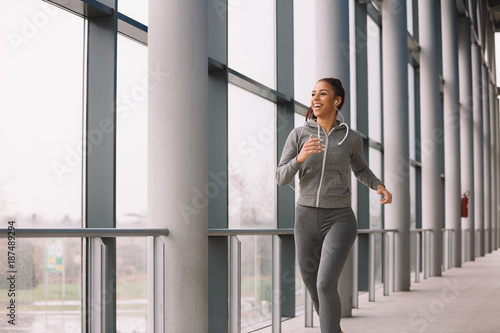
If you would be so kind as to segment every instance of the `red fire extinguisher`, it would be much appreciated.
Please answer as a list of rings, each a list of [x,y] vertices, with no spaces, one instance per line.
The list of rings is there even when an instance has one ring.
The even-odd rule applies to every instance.
[[[468,217],[468,198],[469,192],[465,192],[467,193],[464,193],[462,199],[461,216],[464,217]]]

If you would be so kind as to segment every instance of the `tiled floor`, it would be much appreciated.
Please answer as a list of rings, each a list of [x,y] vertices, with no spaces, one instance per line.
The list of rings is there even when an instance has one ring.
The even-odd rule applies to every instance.
[[[500,333],[500,250],[480,257],[473,262],[464,263],[461,268],[455,268],[445,271],[442,277],[433,277],[411,285],[411,291],[391,293],[390,296],[382,296],[382,289],[378,289],[376,295],[376,302],[368,302],[366,294],[360,296],[358,309],[353,309],[353,318],[342,318],[341,323],[344,333],[372,333],[379,332],[400,333],[413,332],[454,333],[463,332]],[[318,317],[314,317],[314,328],[304,328],[304,317],[301,316],[282,322],[282,333],[320,333]],[[272,332],[270,327],[257,332],[264,333]]]

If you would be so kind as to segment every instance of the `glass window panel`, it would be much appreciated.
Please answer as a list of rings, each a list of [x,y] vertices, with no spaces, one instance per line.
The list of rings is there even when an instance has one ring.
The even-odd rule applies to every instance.
[[[52,333],[81,332],[82,311],[81,250],[82,246],[80,238],[54,239],[35,238],[37,239],[20,238],[16,240],[15,255],[15,268],[7,267],[7,246],[3,241],[0,250],[0,257],[6,260],[0,260],[0,304],[5,305],[14,298],[16,307],[15,326],[7,324],[7,320],[12,320],[7,316],[7,311],[2,310],[2,321],[0,331],[5,332],[25,332]],[[16,270],[15,277],[15,295],[9,295],[10,282],[7,278],[12,274],[6,271]]]
[[[407,26],[408,32],[412,35],[414,34],[413,27],[413,0],[406,0],[407,4]]]
[[[275,50],[275,2],[271,0],[254,0],[250,1],[236,0],[230,0],[228,3],[228,57],[229,67],[273,89],[276,87]]]
[[[315,24],[311,20],[314,16],[314,3],[309,0],[294,0],[293,20],[294,22],[294,90],[294,99],[307,106],[310,106],[310,100],[311,92],[317,80],[316,76],[315,59]]]
[[[147,204],[147,99],[148,95],[147,78],[147,47],[122,36],[118,36],[117,77],[117,128],[116,159],[117,163],[116,170],[116,219],[117,227],[129,227],[146,226]]]
[[[370,229],[382,229],[382,206],[380,202],[381,196],[371,189],[369,192],[370,210]],[[382,283],[382,239],[381,235],[375,235],[375,281],[377,284]],[[382,153],[378,150],[373,148],[369,148],[369,165],[371,169],[377,177],[381,178],[382,174]]]
[[[143,333],[147,332],[147,261],[146,255],[147,251],[147,237],[121,237],[116,239],[116,317],[117,333]]]
[[[77,227],[81,226],[82,174],[82,112],[84,23],[83,19],[42,1],[0,1],[0,35],[7,37],[0,40],[0,88],[2,92],[3,107],[0,111],[0,208],[3,220],[15,219],[17,228],[30,226],[43,227]]]
[[[368,110],[369,132],[369,137],[378,142],[382,142],[382,125],[381,121],[382,117],[381,105],[382,91],[381,77],[380,38],[380,28],[368,15],[367,20],[367,29],[369,38],[367,45],[367,51],[369,55],[367,58],[368,70]]]
[[[118,0],[118,11],[123,14],[145,25],[148,25],[148,0]]]
[[[370,198],[370,229],[382,229],[382,206],[380,202],[381,196],[371,189],[369,192]],[[369,167],[380,180],[382,176],[382,154],[379,150],[369,147]]]
[[[241,332],[250,332],[269,325],[271,321],[272,307],[272,236],[239,236],[241,243]]]
[[[275,194],[276,185],[275,180],[276,156],[276,108],[274,104],[238,87],[230,84],[228,88],[228,147],[229,193],[228,204],[230,228],[262,228],[266,227],[271,228],[275,226]]]

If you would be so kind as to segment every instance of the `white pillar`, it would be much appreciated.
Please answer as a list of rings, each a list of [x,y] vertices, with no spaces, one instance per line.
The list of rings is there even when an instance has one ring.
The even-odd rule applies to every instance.
[[[484,176],[483,169],[483,119],[482,110],[483,106],[482,99],[482,66],[481,47],[476,43],[472,43],[472,71],[473,93],[473,120],[474,164],[474,190],[472,195],[474,198],[474,211],[475,229],[473,232],[475,236],[474,249],[474,257],[480,255],[480,249],[483,245],[481,234],[481,230],[484,230],[484,187],[483,180]]]
[[[439,128],[439,118],[442,117],[440,103],[439,60],[439,41],[436,33],[439,29],[438,24],[438,3],[433,0],[420,0],[418,8],[419,25],[420,63],[420,88],[421,122],[421,145],[422,173],[422,229],[432,229],[431,246],[431,255],[430,276],[441,276],[441,269],[443,253],[442,222],[442,200],[441,169],[441,159],[439,146],[443,137],[443,129]]]
[[[442,26],[442,48],[444,89],[444,146],[445,184],[445,228],[454,230],[453,239],[453,248],[454,256],[451,263],[452,267],[461,267],[462,256],[461,209],[460,148],[460,112],[459,89],[458,64],[458,22],[456,0],[441,0]]]
[[[461,152],[460,158],[461,162],[461,192],[473,194],[474,188],[473,142],[472,109],[473,100],[472,95],[471,42],[471,30],[470,19],[465,17],[460,17],[458,33],[459,39],[458,43],[459,55],[459,72],[460,94],[460,130]],[[474,260],[474,196],[470,194],[468,208],[468,218],[462,218],[462,228],[469,230],[464,243],[469,245],[465,250],[463,261]]]
[[[384,166],[385,174],[384,181],[388,189],[393,195],[393,203],[385,207],[385,228],[390,229],[397,229],[395,249],[395,273],[394,290],[399,291],[408,291],[410,287],[410,195],[409,168],[408,107],[408,60],[407,37],[406,0],[385,0],[382,7],[382,39],[383,73],[384,127]]]
[[[165,332],[208,332],[208,238],[207,231],[208,225],[207,198],[202,195],[206,190],[207,180],[207,117],[208,107],[207,2],[194,0],[172,1],[150,0],[149,5],[148,54],[149,68],[161,77],[151,78],[149,89],[148,124],[148,221],[150,227],[167,227],[170,232],[165,245],[165,294],[156,296],[165,298]]]
[[[315,12],[316,64],[316,80],[326,77],[335,77],[340,79],[346,92],[346,97],[349,96],[350,80],[349,43],[349,2],[344,0],[317,0],[315,3]],[[352,251],[346,262],[339,280],[338,288],[342,306],[342,317],[350,317],[352,314],[353,262]],[[349,98],[347,98],[341,112],[345,119],[346,123],[350,124],[350,107]]]

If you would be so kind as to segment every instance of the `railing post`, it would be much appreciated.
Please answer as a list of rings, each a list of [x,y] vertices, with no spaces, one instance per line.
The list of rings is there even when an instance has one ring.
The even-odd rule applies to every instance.
[[[396,272],[398,271],[396,265],[397,267],[396,254],[396,232],[393,232],[392,239],[392,255],[393,265],[392,278],[393,276],[392,282],[393,292],[397,291],[396,290]]]
[[[353,278],[352,299],[352,308],[358,308],[359,304],[358,294],[359,284],[358,278],[359,262],[359,254],[358,241],[359,237],[357,236],[353,245],[352,252],[353,250]]]
[[[448,239],[447,234],[448,236],[448,230],[444,230],[444,231],[442,234],[443,242],[442,261],[442,270],[443,272],[446,271],[447,267],[448,249]]]
[[[153,294],[153,311],[149,312],[151,316],[148,315],[148,320],[152,321],[149,327],[153,327],[153,332],[165,333],[165,329],[165,280],[165,243],[162,235],[157,237],[152,237],[153,241],[152,243],[153,263],[153,270],[151,279],[152,281],[149,285],[154,286],[150,292]]]
[[[374,303],[375,299],[375,234],[371,233],[369,235],[369,287],[368,285],[369,291],[369,301]]]
[[[106,269],[106,246],[100,237],[93,238],[89,238],[90,244],[90,251],[91,272],[88,272],[90,277],[89,286],[89,294],[90,298],[88,304],[89,308],[87,309],[89,318],[88,323],[90,333],[98,333],[106,331],[106,320],[107,316],[105,303],[106,287],[105,275]]]
[[[230,300],[229,332],[233,333],[237,333],[241,332],[241,243],[236,235],[232,235],[230,238]]]
[[[421,235],[419,231],[415,232],[416,240],[416,244],[415,263],[415,282],[418,283],[420,282],[420,261],[421,255],[420,257],[421,249]]]
[[[423,278],[426,279],[428,278],[428,257],[427,252],[428,248],[427,247],[428,239],[428,235],[427,231],[422,231],[423,235],[422,254]]]
[[[272,333],[281,333],[281,240],[279,235],[273,235],[272,242]]]
[[[305,327],[313,327],[313,310],[314,312],[312,300],[308,291],[304,286],[305,290]]]
[[[384,232],[383,234],[382,232],[383,252],[383,274],[384,292],[384,296],[388,296],[389,294],[389,249],[388,245],[389,234],[388,232]]]

